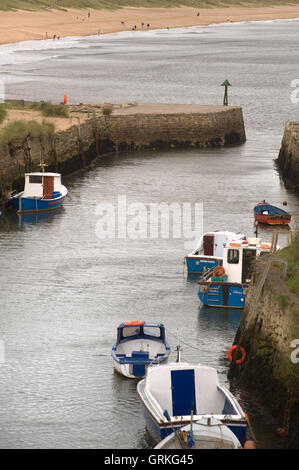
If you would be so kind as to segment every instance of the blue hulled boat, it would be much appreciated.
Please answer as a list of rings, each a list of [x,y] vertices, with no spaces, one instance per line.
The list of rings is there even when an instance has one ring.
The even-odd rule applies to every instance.
[[[202,274],[209,271],[212,272],[215,267],[222,264],[223,258],[223,247],[229,240],[236,239],[246,239],[245,235],[239,233],[224,231],[216,231],[212,232],[208,232],[202,235],[196,248],[184,258],[187,266],[188,274]]]
[[[217,370],[211,367],[198,364],[193,365],[188,363],[171,363],[167,364],[149,367],[145,378],[138,383],[137,391],[142,404],[147,428],[153,439],[158,442],[173,432],[193,422],[209,418],[215,418],[231,430],[243,447],[246,438],[247,422],[246,416],[234,396],[223,386],[219,384]]]
[[[25,173],[25,182],[24,191],[12,195],[8,201],[8,206],[12,206],[18,213],[35,212],[39,212],[53,210],[61,206],[62,205],[67,194],[67,188],[61,184],[61,176],[59,173],[43,172]]]
[[[170,353],[170,348],[165,337],[165,328],[163,324],[157,323],[151,323],[140,321],[127,321],[119,325],[117,329],[117,339],[112,349],[111,353],[116,371],[129,378],[140,378],[145,376],[147,368],[151,364],[158,364],[166,360]]]
[[[204,305],[215,307],[240,308],[244,308],[245,305],[246,293],[251,278],[253,265],[253,260],[262,253],[271,251],[271,244],[261,243],[260,238],[250,238],[247,240],[234,240],[224,246],[223,251],[223,266],[219,266],[214,268],[212,276],[206,280],[201,280],[198,282],[199,286],[198,296]]]

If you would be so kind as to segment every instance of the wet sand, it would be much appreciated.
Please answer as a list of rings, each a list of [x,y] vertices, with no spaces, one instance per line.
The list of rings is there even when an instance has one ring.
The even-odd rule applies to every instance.
[[[162,8],[126,8],[114,11],[102,10],[79,10],[71,9],[66,12],[62,11],[52,10],[31,12],[27,11],[5,12],[1,11],[0,20],[0,44],[12,43],[29,40],[36,40],[56,37],[77,36],[85,36],[131,30],[136,24],[137,30],[183,27],[221,23],[229,21],[233,22],[267,20],[299,18],[299,5],[297,6],[283,6],[252,8],[234,7],[230,8],[198,9],[185,7],[168,9]],[[201,16],[196,16],[199,10]]]

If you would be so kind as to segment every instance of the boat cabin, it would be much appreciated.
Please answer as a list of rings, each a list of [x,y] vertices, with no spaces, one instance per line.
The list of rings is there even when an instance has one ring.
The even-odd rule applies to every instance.
[[[262,252],[271,252],[271,245],[267,244],[262,244],[259,238],[250,238],[247,240],[238,240],[227,243],[223,249],[223,264],[227,277],[227,282],[244,284],[249,282],[252,276],[253,262]]]
[[[25,174],[25,184],[24,191],[22,197],[29,198],[54,199],[60,196],[62,192],[61,177],[60,173],[40,172],[36,172],[34,173],[29,173]]]
[[[165,328],[163,324],[148,323],[135,321],[137,322],[126,322],[121,324],[117,329],[117,344],[125,343],[132,340],[140,341],[141,340],[145,342],[150,339],[151,340],[156,340],[160,342],[165,342]]]
[[[223,256],[223,247],[230,239],[235,238],[246,239],[245,235],[241,234],[242,233],[237,234],[233,232],[219,231],[215,231],[213,232],[208,232],[203,235],[200,240],[198,246],[192,253],[192,255],[201,255],[215,257],[219,258]]]

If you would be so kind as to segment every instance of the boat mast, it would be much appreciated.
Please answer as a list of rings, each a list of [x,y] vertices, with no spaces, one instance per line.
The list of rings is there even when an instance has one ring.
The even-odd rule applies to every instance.
[[[49,165],[45,164],[43,159],[42,159],[39,165],[41,168],[42,173],[45,173],[45,167]]]

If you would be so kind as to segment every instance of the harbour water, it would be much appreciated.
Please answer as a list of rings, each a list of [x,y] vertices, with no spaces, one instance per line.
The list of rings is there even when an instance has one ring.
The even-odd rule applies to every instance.
[[[67,92],[72,102],[157,102],[217,104],[222,100],[221,82],[227,77],[233,85],[229,90],[230,103],[243,106],[248,141],[243,146],[221,149],[135,153],[102,157],[86,169],[64,178],[69,194],[62,210],[56,213],[27,216],[5,215],[0,218],[0,338],[5,348],[5,360],[0,366],[0,448],[57,447],[68,448],[149,448],[154,445],[146,430],[141,407],[137,399],[135,381],[125,379],[114,373],[110,354],[118,324],[125,320],[144,319],[165,324],[173,358],[175,346],[180,342],[183,348],[183,359],[210,365],[218,369],[221,382],[230,387],[227,379],[228,363],[226,356],[239,324],[241,311],[203,308],[197,299],[197,281],[187,278],[183,260],[188,251],[182,239],[153,239],[111,238],[103,240],[97,236],[98,206],[105,201],[116,205],[119,194],[125,196],[128,203],[204,203],[204,231],[219,229],[239,231],[249,235],[254,234],[252,207],[263,198],[278,206],[286,199],[294,220],[299,217],[298,196],[281,181],[275,166],[285,121],[295,119],[298,108],[291,100],[291,81],[299,77],[297,21],[284,21],[192,28],[185,30],[117,34],[104,37],[68,39],[47,48],[41,42],[36,50],[19,45],[19,52],[5,47],[9,57],[2,69],[8,98],[59,100]],[[232,390],[249,416],[260,447],[269,448],[287,447],[287,442],[275,438],[275,422],[250,394],[232,384]],[[271,231],[265,227],[260,233],[264,240],[271,241]]]

